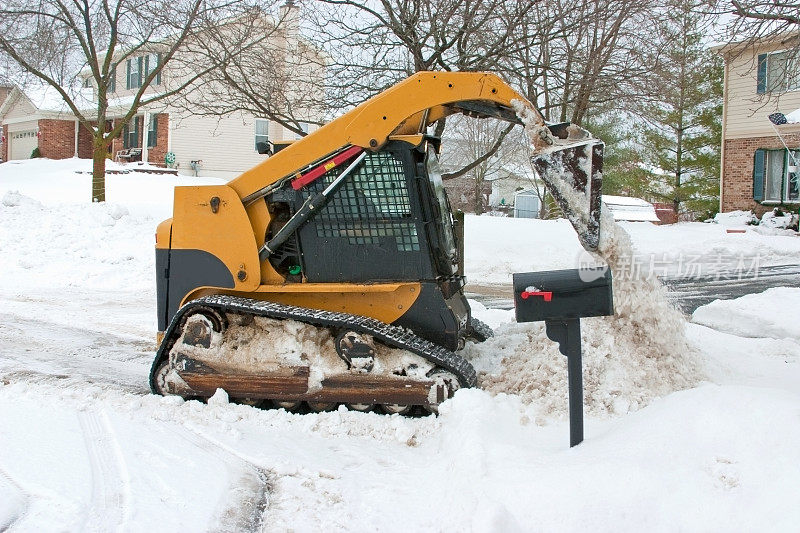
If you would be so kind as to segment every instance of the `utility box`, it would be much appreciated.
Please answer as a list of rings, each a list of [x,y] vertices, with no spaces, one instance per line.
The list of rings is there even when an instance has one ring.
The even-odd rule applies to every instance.
[[[567,319],[613,315],[612,281],[610,269],[606,267],[599,267],[513,274],[513,284],[517,322],[526,322]]]

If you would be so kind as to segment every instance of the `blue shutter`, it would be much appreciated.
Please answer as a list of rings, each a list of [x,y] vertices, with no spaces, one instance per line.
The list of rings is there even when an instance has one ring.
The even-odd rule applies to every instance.
[[[143,73],[143,56],[140,56],[136,59],[138,59],[138,78],[136,87],[141,87],[142,85]]]
[[[132,67],[131,59],[126,60],[126,87],[127,89],[131,89],[131,65]]]
[[[155,84],[160,86],[161,82],[161,71],[159,71],[156,76],[155,80]],[[160,52],[157,56],[157,66],[161,66],[162,56]]]
[[[111,65],[110,80],[110,92],[113,92],[112,93],[116,91],[116,83],[117,67],[118,63],[114,63]]]
[[[764,200],[764,190],[765,178],[766,160],[765,155],[767,150],[761,149],[756,149],[754,156],[753,181],[753,198],[755,201],[760,202]]]
[[[757,94],[763,94],[766,92],[767,82],[767,54],[760,54],[758,57],[757,80]]]

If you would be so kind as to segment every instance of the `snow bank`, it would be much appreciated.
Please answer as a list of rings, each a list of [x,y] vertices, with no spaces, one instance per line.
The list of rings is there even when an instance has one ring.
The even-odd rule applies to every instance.
[[[644,265],[653,270],[656,275],[669,275],[688,276],[708,274],[715,270],[734,268],[743,271],[761,266],[800,262],[800,239],[793,233],[780,230],[759,231],[757,226],[743,226],[745,233],[727,233],[725,228],[736,227],[732,221],[730,225],[689,222],[662,226],[621,222],[620,226],[624,228],[634,243],[638,259]]]
[[[85,203],[79,206],[58,204],[47,206],[14,190],[2,195],[0,202],[0,247],[4,252],[0,257],[0,270],[5,274],[0,280],[0,287],[17,288],[22,283],[28,287],[80,287],[96,290],[126,288],[134,290],[149,291],[153,289],[153,255],[155,221],[149,216],[131,215],[125,206],[111,203]]]
[[[512,273],[567,268],[576,268],[580,261],[585,255],[574,230],[567,220],[547,220],[465,215],[465,272],[468,283],[487,284],[511,283]]]
[[[65,204],[85,204],[91,200],[91,180],[92,160],[73,158],[60,160],[38,159],[8,161],[0,166],[0,197],[9,191],[17,191],[49,206]],[[136,170],[144,167],[107,161],[106,166],[107,171],[124,171],[128,174],[106,174],[106,198],[109,203],[124,205],[141,216],[149,215],[157,222],[172,216],[173,188],[178,185],[222,184],[227,180],[144,173]]]
[[[693,322],[743,337],[752,337],[782,339],[800,339],[800,320],[797,315],[800,308],[800,288],[775,287],[758,294],[751,294],[730,300],[716,300],[695,310],[692,316]]]
[[[621,269],[625,255],[631,253],[630,242],[625,232],[611,222],[604,220],[601,246],[614,274],[614,316],[582,320],[584,379],[584,399],[587,411],[599,415],[622,414],[642,408],[654,399],[695,385],[702,376],[696,350],[689,345],[684,334],[685,322],[682,315],[667,301],[664,288],[655,278],[632,276]],[[468,347],[466,352],[480,374],[479,386],[494,393],[508,393],[520,396],[524,402],[535,405],[540,415],[565,415],[567,391],[566,359],[558,350],[557,345],[548,339],[542,324],[509,324],[496,329],[496,335],[481,345]]]
[[[758,219],[752,211],[746,211],[738,210],[724,213],[717,213],[714,217],[714,222],[725,227],[740,227],[753,225],[758,223]]]

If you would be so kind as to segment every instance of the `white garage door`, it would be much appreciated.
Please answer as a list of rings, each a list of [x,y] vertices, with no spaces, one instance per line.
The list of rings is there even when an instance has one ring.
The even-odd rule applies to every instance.
[[[35,130],[28,130],[24,131],[14,132],[9,133],[10,141],[10,159],[29,159],[34,148],[38,147],[38,138]]]

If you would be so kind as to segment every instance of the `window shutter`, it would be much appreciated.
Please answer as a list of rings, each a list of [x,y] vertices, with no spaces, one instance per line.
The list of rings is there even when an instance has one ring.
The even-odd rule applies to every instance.
[[[757,94],[763,94],[766,92],[767,80],[767,54],[760,54],[758,57],[757,80]]]
[[[765,156],[766,150],[762,149],[756,149],[754,156],[753,181],[753,199],[758,202],[763,201],[764,197],[765,169],[766,167]]]
[[[116,91],[116,83],[117,67],[118,63],[113,63],[111,66],[110,78],[110,82],[109,86],[112,93]]]
[[[136,87],[141,87],[142,83],[143,65],[143,56],[140,56],[137,58],[138,62],[138,78]]]
[[[156,86],[161,84],[161,71],[159,71],[156,76],[155,81]],[[157,66],[161,65],[162,58],[162,54],[160,52],[157,56]]]
[[[132,67],[131,59],[126,60],[126,87],[127,89],[131,89],[131,65]]]

